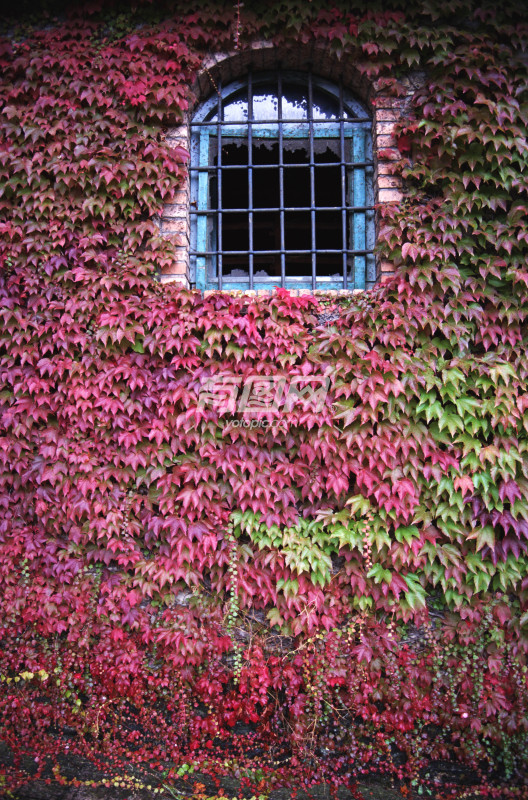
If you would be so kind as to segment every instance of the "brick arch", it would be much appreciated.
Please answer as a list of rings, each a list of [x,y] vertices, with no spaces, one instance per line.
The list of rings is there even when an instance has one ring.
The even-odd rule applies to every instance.
[[[250,71],[271,71],[279,65],[286,70],[305,72],[311,69],[315,75],[328,79],[335,83],[340,82],[371,110],[375,93],[374,85],[360,72],[352,59],[344,57],[339,61],[329,46],[300,44],[293,47],[277,46],[267,41],[256,41],[244,50],[234,50],[212,54],[206,57],[203,66],[191,88],[194,101],[193,110],[211,94],[220,83],[226,85],[232,81],[243,78]]]
[[[190,136],[189,122],[198,106],[212,94],[220,83],[224,86],[232,81],[243,78],[250,71],[272,70],[279,65],[284,69],[302,72],[311,70],[313,74],[336,83],[340,82],[366,106],[372,116],[372,136],[375,166],[374,177],[376,203],[379,207],[400,202],[404,196],[400,178],[393,174],[395,165],[401,158],[394,135],[395,124],[404,119],[407,114],[413,94],[422,83],[424,75],[412,73],[400,80],[396,86],[392,83],[392,92],[388,92],[383,82],[370,81],[357,66],[352,55],[338,59],[328,46],[299,44],[294,47],[281,47],[265,41],[258,41],[243,49],[209,54],[204,58],[203,66],[189,90],[189,111],[184,124],[168,130],[166,138],[170,146],[180,145],[188,149]],[[175,246],[175,263],[161,276],[164,281],[176,281],[185,286],[189,285],[189,256],[190,230],[189,211],[190,193],[188,179],[172,204],[165,207],[159,222],[160,234],[170,238]],[[378,277],[391,273],[395,267],[389,262],[378,260],[377,267]]]

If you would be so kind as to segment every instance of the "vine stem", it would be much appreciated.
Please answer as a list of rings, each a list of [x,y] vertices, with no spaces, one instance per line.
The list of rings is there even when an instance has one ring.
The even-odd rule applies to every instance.
[[[238,684],[240,676],[243,647],[234,640],[235,623],[239,613],[238,588],[238,556],[235,535],[234,537],[233,526],[231,523],[228,528],[227,537],[230,543],[229,562],[229,582],[230,600],[227,624],[227,631],[232,641],[234,660],[233,676],[236,685]]]
[[[235,39],[235,50],[239,50],[240,32],[240,0],[237,0],[236,24]]]

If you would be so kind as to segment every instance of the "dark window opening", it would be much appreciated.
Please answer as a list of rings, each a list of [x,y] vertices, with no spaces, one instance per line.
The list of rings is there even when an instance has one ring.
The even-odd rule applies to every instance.
[[[281,257],[279,252],[264,254],[268,250],[280,251],[281,209],[284,213],[285,250],[311,250],[311,221],[310,206],[306,199],[310,197],[310,177],[309,154],[303,145],[284,153],[283,183],[284,199],[281,207],[279,171],[279,149],[277,143],[252,145],[252,163],[263,168],[253,170],[253,248],[255,252],[255,278],[281,276]],[[247,250],[249,245],[249,214],[243,210],[248,204],[249,183],[247,170],[229,168],[248,165],[248,146],[229,144],[222,148],[223,179],[222,184],[222,242],[225,250]],[[318,208],[315,218],[315,237],[317,249],[340,249],[342,240],[341,193],[339,158],[329,147],[314,155],[314,162],[325,166],[314,169],[315,204]],[[224,278],[248,276],[247,258],[233,255],[225,255],[223,259]],[[310,253],[289,256],[288,275],[298,277],[311,274],[311,258]],[[329,256],[321,260],[316,273],[321,276],[334,276],[337,280],[341,278],[339,256]],[[217,180],[213,178],[211,182],[211,209],[219,209]]]

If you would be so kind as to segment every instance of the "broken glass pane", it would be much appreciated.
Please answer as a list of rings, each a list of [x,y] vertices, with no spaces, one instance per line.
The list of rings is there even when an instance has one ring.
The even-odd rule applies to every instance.
[[[307,88],[290,85],[284,87],[282,98],[282,120],[308,120],[309,101]],[[279,106],[277,90],[271,85],[265,85],[255,89],[253,96],[253,120],[258,121],[279,121]],[[339,109],[335,99],[317,89],[313,91],[312,103],[312,114],[314,120],[336,120],[339,115]],[[247,93],[245,89],[231,96],[222,109],[225,122],[245,122],[249,119]],[[217,115],[213,114],[211,121],[217,121]]]

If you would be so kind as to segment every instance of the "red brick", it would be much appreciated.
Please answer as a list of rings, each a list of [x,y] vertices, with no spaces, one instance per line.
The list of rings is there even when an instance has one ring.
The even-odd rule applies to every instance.
[[[177,126],[176,126],[169,129],[166,135],[166,139],[175,140],[175,139],[184,140],[188,140],[188,128],[186,124],[182,124]]]
[[[184,217],[180,218],[170,219],[163,221],[163,234],[183,233],[187,233],[188,227],[187,219]]]
[[[175,192],[173,197],[173,201],[174,205],[182,204],[187,205],[189,198],[189,189],[187,179],[182,187],[182,188]]]
[[[188,205],[188,194],[185,192],[178,192],[178,201],[174,203],[165,205],[163,209],[162,219],[165,220],[180,218],[186,218]]]
[[[395,170],[398,166],[398,162],[402,159],[392,160],[394,161],[382,160],[378,161],[377,166],[377,170],[378,176],[384,174],[393,174]]]
[[[187,234],[172,234],[168,235],[164,234],[164,238],[170,239],[171,243],[176,247],[178,247],[186,249],[188,245],[189,240]]]
[[[375,118],[377,123],[382,122],[395,122],[400,121],[402,115],[400,110],[394,109],[393,105],[391,102],[388,107],[381,108],[377,107],[375,114]]]
[[[377,149],[395,148],[397,143],[395,137],[391,135],[384,134],[383,135],[379,135],[376,137]]]
[[[394,134],[395,127],[395,123],[391,121],[389,122],[383,122],[381,121],[376,123],[375,128],[376,133],[378,136],[383,134],[390,135]]]
[[[393,176],[379,175],[377,183],[378,189],[399,188],[401,187],[401,179],[397,176]]]
[[[373,104],[378,114],[385,113],[389,113],[393,112],[396,115],[393,117],[389,117],[389,119],[399,120],[402,116],[402,112],[407,108],[409,101],[407,97],[394,97],[379,95],[377,95]],[[379,117],[381,118],[385,119],[385,117]]]
[[[380,161],[399,161],[402,157],[400,151],[396,148],[382,148],[378,153],[378,157]]]
[[[378,192],[378,203],[397,203],[401,201],[403,197],[403,195],[401,191],[397,189],[380,189]]]
[[[170,274],[162,275],[162,284],[169,284],[177,286],[181,288],[189,289],[190,285],[187,278],[182,276],[173,276]]]
[[[183,276],[187,276],[188,270],[187,260],[180,260],[176,259],[170,264],[163,268],[162,274],[173,274]]]

